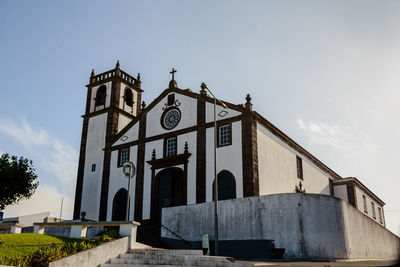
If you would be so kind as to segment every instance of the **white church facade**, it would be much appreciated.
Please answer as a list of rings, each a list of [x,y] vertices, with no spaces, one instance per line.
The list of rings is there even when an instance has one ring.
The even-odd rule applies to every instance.
[[[203,89],[197,93],[189,89],[180,89],[174,78],[174,70],[168,87],[152,102],[146,106],[142,100],[142,92],[140,76],[134,77],[121,70],[118,62],[114,69],[97,75],[92,72],[89,83],[83,125],[74,209],[74,219],[78,219],[82,211],[86,212],[86,218],[94,220],[124,220],[128,181],[122,171],[122,164],[130,160],[136,167],[136,174],[132,180],[130,196],[131,202],[130,219],[144,223],[160,222],[160,210],[164,207],[195,204],[213,201],[214,161],[214,99]],[[343,199],[380,225],[385,227],[383,207],[385,203],[355,177],[344,178],[340,176],[290,138],[253,109],[250,96],[248,94],[244,104],[234,104],[223,101],[227,108],[217,104],[217,166],[219,199],[232,199],[300,191],[331,196]]]

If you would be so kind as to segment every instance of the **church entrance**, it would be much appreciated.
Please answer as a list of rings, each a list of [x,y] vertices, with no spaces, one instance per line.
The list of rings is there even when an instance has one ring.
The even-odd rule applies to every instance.
[[[184,178],[184,172],[179,168],[169,168],[161,171],[156,175],[153,181],[152,188],[152,197],[151,218],[153,222],[157,224],[161,222],[161,212],[163,207],[169,207],[182,205],[186,205],[187,191],[186,182]]]
[[[125,221],[126,219],[127,196],[128,194],[126,189],[122,188],[115,194],[113,201],[112,217],[112,221]]]

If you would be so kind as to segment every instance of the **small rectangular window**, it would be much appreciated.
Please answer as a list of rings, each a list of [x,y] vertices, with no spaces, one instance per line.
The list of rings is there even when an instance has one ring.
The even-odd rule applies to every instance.
[[[96,171],[96,164],[92,164],[92,166],[91,171],[94,172]]]
[[[375,206],[373,202],[371,200],[371,203],[372,215],[375,220],[376,218]]]
[[[169,95],[168,96],[168,106],[170,106],[174,104],[175,102],[175,94],[171,94]]]
[[[165,155],[166,156],[176,155],[177,153],[177,138],[175,137],[171,138],[169,138],[166,140]]]
[[[379,221],[382,225],[383,224],[382,213],[381,209],[382,208],[378,207],[378,211]]]
[[[129,161],[129,156],[130,158],[129,152],[129,148],[125,148],[127,149],[123,149],[119,150],[118,166],[121,167],[124,163]]]
[[[222,146],[231,145],[232,143],[232,135],[231,126],[229,123],[228,125],[224,125],[219,127],[218,130],[218,146]]]
[[[304,180],[303,179],[303,174],[302,159],[298,156],[296,156],[296,160],[297,172],[297,178]]]
[[[367,203],[365,195],[361,196],[363,197],[363,202],[364,212],[367,213],[368,213],[367,207]]]

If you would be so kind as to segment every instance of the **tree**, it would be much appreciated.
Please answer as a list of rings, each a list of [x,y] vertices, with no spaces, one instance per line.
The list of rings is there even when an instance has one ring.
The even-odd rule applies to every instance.
[[[15,204],[24,199],[27,199],[31,197],[37,188],[39,184],[37,180],[37,175],[35,174],[35,170],[32,165],[32,161],[22,157],[18,159],[15,155],[10,158],[9,154],[6,153],[1,155],[0,160],[0,210],[3,210],[7,205]]]

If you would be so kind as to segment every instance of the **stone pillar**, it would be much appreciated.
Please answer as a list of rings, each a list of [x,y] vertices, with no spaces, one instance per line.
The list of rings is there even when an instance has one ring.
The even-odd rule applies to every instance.
[[[10,232],[11,233],[17,234],[21,233],[21,226],[15,225],[16,226],[12,226]]]
[[[34,233],[43,234],[44,234],[44,229],[45,229],[43,225],[34,225]]]

